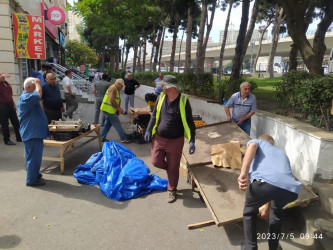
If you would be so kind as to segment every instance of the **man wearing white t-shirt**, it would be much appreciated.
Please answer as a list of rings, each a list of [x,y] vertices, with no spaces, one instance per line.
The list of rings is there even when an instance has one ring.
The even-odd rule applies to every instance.
[[[62,81],[63,88],[65,93],[66,111],[62,114],[67,118],[68,116],[71,120],[72,119],[73,113],[78,107],[78,104],[76,100],[76,96],[77,90],[72,80],[72,73],[70,70],[66,70],[68,71],[65,71],[65,76],[63,80]]]

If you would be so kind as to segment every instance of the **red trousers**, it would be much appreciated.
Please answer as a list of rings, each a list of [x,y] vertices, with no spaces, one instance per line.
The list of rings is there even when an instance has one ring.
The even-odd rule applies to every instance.
[[[184,137],[173,139],[167,139],[162,137],[155,133],[152,143],[151,157],[153,165],[158,168],[164,169],[167,171],[168,179],[168,190],[171,191],[176,190],[178,184],[179,176],[180,158],[181,160],[182,151],[184,143]]]

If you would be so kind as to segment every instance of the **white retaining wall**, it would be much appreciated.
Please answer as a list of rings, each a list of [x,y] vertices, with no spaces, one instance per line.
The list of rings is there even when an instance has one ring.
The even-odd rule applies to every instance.
[[[267,112],[259,111],[252,118],[251,137],[256,138],[263,134],[270,134],[275,140],[275,145],[286,152],[290,160],[293,172],[296,177],[306,184],[312,184],[316,175],[322,179],[333,179],[333,132],[327,132],[291,118],[281,116]],[[208,103],[206,99],[189,96],[193,115],[200,115],[208,123],[213,123],[227,120],[224,110],[224,105]],[[145,94],[155,92],[152,87],[142,85],[136,92],[136,96],[143,99]]]

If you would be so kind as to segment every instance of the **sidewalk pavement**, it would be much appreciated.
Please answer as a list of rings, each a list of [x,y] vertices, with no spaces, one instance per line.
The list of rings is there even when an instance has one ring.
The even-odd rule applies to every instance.
[[[179,193],[178,200],[172,204],[167,203],[167,193],[155,191],[150,194],[132,200],[121,202],[110,200],[101,193],[98,186],[80,185],[73,176],[73,172],[79,164],[83,164],[94,153],[98,151],[98,143],[94,141],[76,151],[67,155],[65,159],[65,175],[60,175],[59,165],[43,160],[41,171],[46,182],[45,186],[34,188],[25,186],[26,171],[23,156],[23,143],[19,143],[15,146],[7,146],[0,142],[0,249],[6,248],[21,249],[117,249],[219,249],[240,249],[240,243],[244,241],[242,223],[232,223],[223,227],[210,226],[200,229],[188,230],[186,225],[211,220],[210,212],[197,193],[192,192],[184,177],[180,177],[178,189]],[[141,145],[132,143],[125,145],[147,164],[151,171],[161,177],[166,179],[166,172],[153,167],[150,160],[150,143]],[[90,123],[94,117],[94,104],[80,103],[78,113],[74,116]],[[285,241],[280,244],[286,249],[307,249],[304,242],[298,243]],[[107,138],[119,142],[119,138],[112,127]],[[258,226],[258,232],[266,232],[267,224],[261,221]],[[135,98],[135,107],[142,107],[146,106],[145,101]],[[45,148],[45,153],[59,155],[58,149],[50,148]],[[120,115],[121,122],[129,122],[129,115]],[[267,249],[267,241],[260,241],[260,249]],[[290,230],[290,223],[285,223],[289,226],[283,230]]]

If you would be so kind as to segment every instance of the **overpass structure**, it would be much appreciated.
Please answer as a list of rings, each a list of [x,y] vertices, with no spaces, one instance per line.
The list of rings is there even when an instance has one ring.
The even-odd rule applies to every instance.
[[[205,60],[205,72],[211,72],[211,67],[214,62],[219,60],[221,46],[216,47],[207,47],[206,51]],[[290,47],[293,43],[291,37],[286,37],[280,39],[278,43],[276,54],[275,56],[288,57],[291,47]],[[224,56],[223,58],[224,62],[230,60],[234,57],[236,44],[225,47]],[[330,52],[333,47],[333,32],[327,32],[325,38],[326,50],[325,55],[329,55]],[[271,40],[263,40],[262,45],[260,56],[261,57],[269,56],[271,49]],[[163,55],[161,59],[161,64],[164,64],[167,69],[170,65],[171,55]],[[185,62],[185,52],[180,53],[180,58],[179,65],[183,65]],[[254,49],[252,53],[254,59],[259,47],[259,42],[254,43]],[[196,50],[191,50],[191,60],[194,64],[196,60]],[[251,56],[250,44],[245,54],[245,58],[250,58]],[[308,35],[307,37],[311,45],[313,44],[314,35]],[[178,66],[179,53],[175,53],[175,66]],[[126,66],[133,66],[133,61],[129,61]],[[146,58],[146,65],[149,65],[150,61],[150,58]]]

